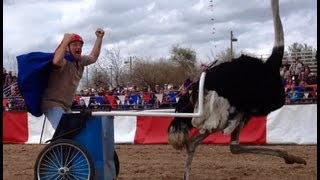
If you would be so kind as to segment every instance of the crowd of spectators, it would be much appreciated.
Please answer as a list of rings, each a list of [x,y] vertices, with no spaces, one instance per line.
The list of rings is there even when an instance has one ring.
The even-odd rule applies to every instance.
[[[283,60],[283,65],[280,71],[280,72],[285,90],[286,94],[286,102],[287,104],[294,103],[301,103],[316,102],[317,92],[317,74],[315,73],[310,72],[310,69],[308,65],[303,64],[303,62],[301,62],[299,58],[294,58],[293,57],[291,65],[287,59]]]
[[[180,95],[180,90],[173,86],[165,84],[162,88],[157,84],[153,91],[147,87],[141,88],[134,86],[126,88],[120,86],[111,90],[105,89],[101,87],[96,90],[91,88],[82,90],[77,94],[75,96],[72,107],[74,109],[79,109],[84,108],[88,105],[88,108],[93,109],[104,109],[108,108],[121,110],[138,109],[144,109],[167,108],[174,108]],[[90,97],[88,100],[88,104],[85,101],[86,97]]]
[[[6,110],[25,110],[26,108],[24,100],[20,95],[18,87],[16,83],[17,81],[17,77],[15,73],[12,72],[14,71],[7,71],[4,67],[3,70],[3,77],[2,75],[3,83],[3,109]]]
[[[3,70],[3,77],[2,75],[3,81],[3,88],[9,87],[12,83],[13,85],[17,80],[17,76],[14,72],[13,74],[13,71],[8,71],[7,73],[7,71],[4,67]]]
[[[155,85],[155,88],[145,87],[140,88],[136,86],[128,87],[123,87],[119,86],[111,90],[101,87],[97,89],[89,88],[81,90],[75,95],[72,106],[74,110],[85,108],[93,109],[97,110],[102,109],[104,110],[109,109],[125,110],[136,109],[174,108],[179,98],[181,91],[181,87],[176,87],[171,84],[165,84],[163,85]],[[290,64],[288,59],[284,59],[280,72],[285,90],[286,94],[286,104],[303,103],[317,103],[317,74],[311,72],[309,67],[301,62],[299,58],[293,58]],[[6,97],[4,92],[3,109],[6,110],[25,110],[26,108],[23,98],[19,95],[19,91],[17,85],[13,85],[17,80],[16,75],[11,71],[7,72],[5,68],[3,68],[3,89],[10,91],[9,96]]]

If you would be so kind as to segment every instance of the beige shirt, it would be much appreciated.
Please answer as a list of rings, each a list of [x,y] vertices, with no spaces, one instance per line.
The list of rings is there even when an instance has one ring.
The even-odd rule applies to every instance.
[[[67,111],[71,108],[75,93],[83,74],[84,66],[89,65],[89,56],[82,56],[80,61],[78,63],[66,60],[66,64],[62,68],[58,69],[54,69],[51,71],[48,83],[48,86],[43,95],[42,100],[42,105],[41,107],[44,112],[53,107],[61,107]]]

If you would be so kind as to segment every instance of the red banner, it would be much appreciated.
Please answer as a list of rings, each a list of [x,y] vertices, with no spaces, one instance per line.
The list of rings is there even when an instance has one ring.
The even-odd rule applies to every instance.
[[[27,142],[28,138],[28,121],[27,112],[3,112],[3,143],[14,143],[21,144]]]
[[[151,117],[137,116],[137,126],[134,141],[135,144],[168,144],[167,135],[167,129],[173,118],[171,117]]]
[[[168,144],[167,135],[167,130],[169,125],[173,118],[172,117],[168,118],[162,117],[149,117],[137,116],[137,125],[134,143],[137,144]],[[260,116],[258,117],[252,117],[249,121],[245,126],[245,127],[241,129],[240,133],[239,142],[242,144],[266,144],[266,116]],[[205,144],[229,144],[231,135],[224,135],[219,132],[218,133],[214,133],[207,137],[202,143]],[[193,134],[197,131],[193,131],[192,134]]]

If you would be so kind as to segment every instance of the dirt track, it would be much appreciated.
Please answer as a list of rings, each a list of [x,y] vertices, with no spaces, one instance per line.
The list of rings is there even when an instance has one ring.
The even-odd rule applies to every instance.
[[[254,155],[248,154],[236,155],[230,154],[228,146],[206,145],[200,145],[197,149],[192,166],[191,175],[191,179],[196,180],[286,180],[315,180],[317,176],[317,146],[271,146],[269,147],[284,149],[293,154],[302,157],[307,161],[307,166],[295,164],[291,165],[285,164],[282,158],[260,155]],[[151,180],[155,179],[170,180],[176,180],[183,179],[183,172],[186,155],[184,151],[178,151],[167,145],[116,145],[116,150],[118,154],[120,162],[120,169],[119,180],[136,179],[146,179]],[[6,180],[29,180],[33,179],[33,166],[38,153],[43,149],[44,145],[19,145],[5,144],[3,147],[3,178]]]

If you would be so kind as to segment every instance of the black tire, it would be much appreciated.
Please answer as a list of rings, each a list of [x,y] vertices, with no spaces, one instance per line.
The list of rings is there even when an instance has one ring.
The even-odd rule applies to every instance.
[[[114,153],[114,160],[116,172],[116,176],[117,178],[120,170],[120,164],[118,156],[115,150]]]
[[[79,177],[79,179],[86,179],[93,180],[95,173],[95,169],[93,161],[88,151],[79,144],[72,140],[66,139],[59,139],[47,145],[40,153],[37,158],[36,162],[34,166],[34,179],[39,180],[43,180],[48,179],[52,180],[57,179],[78,179],[75,177]]]

